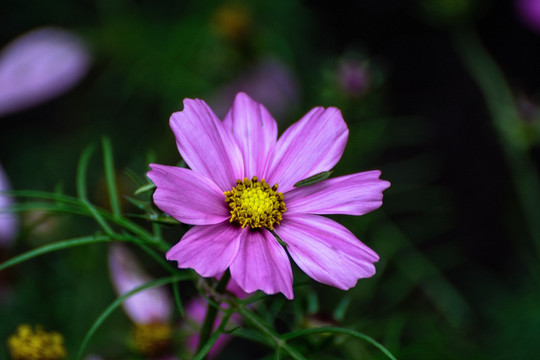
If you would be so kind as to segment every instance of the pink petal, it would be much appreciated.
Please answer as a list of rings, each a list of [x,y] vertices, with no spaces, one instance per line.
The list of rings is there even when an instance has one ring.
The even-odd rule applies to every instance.
[[[288,252],[300,268],[311,277],[319,282],[337,287],[344,290],[354,287],[358,279],[372,276],[375,272],[374,262],[378,261],[378,255],[360,241],[347,229],[333,220],[321,216],[306,214],[294,214],[286,217],[275,231],[287,245]]]
[[[13,213],[6,210],[8,208],[14,203],[13,197],[2,194],[3,191],[10,191],[11,189],[9,181],[1,166],[0,167],[0,247],[7,247],[12,244],[17,234],[18,228],[18,217]]]
[[[249,292],[260,290],[268,294],[274,294],[281,291],[288,299],[293,299],[292,280],[292,272],[289,260],[285,251],[270,232],[264,230],[259,231],[245,231],[242,239],[238,254],[230,267],[231,276],[244,291]]]
[[[177,146],[182,157],[191,169],[214,181],[222,191],[229,191],[236,183],[236,179],[243,179],[243,164],[242,155],[232,135],[224,128],[222,123],[204,101],[197,99],[184,99],[184,111],[173,113],[170,119],[170,125],[176,137]]]
[[[81,39],[74,34],[57,28],[41,28],[22,35],[6,46],[0,55],[0,116],[33,106],[50,99],[67,90],[79,81],[89,68],[90,56],[87,48]]]
[[[195,226],[188,231],[179,242],[168,251],[166,255],[167,260],[171,260],[178,261],[178,268],[192,268],[203,277],[215,277],[223,274],[233,261],[239,251],[240,239],[248,229],[240,229],[230,224],[228,220],[222,223],[211,225],[199,225]]]
[[[377,209],[382,205],[383,191],[390,186],[390,182],[379,179],[380,173],[379,169],[325,180],[316,184],[308,186],[296,188],[284,194],[288,213],[338,214],[361,215]]]
[[[232,106],[224,120],[224,127],[231,132],[239,145],[244,161],[244,176],[250,179],[254,176],[264,179],[267,160],[277,141],[277,124],[273,118],[263,105],[253,100],[247,95],[243,93],[238,93]]]
[[[244,299],[252,295],[252,293],[245,292],[238,284],[235,280],[231,278],[228,283],[226,288],[228,292],[232,293],[233,294],[240,299]]]
[[[274,153],[271,160],[266,181],[270,184],[278,183],[280,192],[285,192],[291,189],[295,183],[318,173],[330,170],[340,159],[345,147],[348,135],[348,130],[339,110],[333,107],[326,109],[317,106],[297,122],[289,127],[279,139]]]
[[[157,287],[144,290],[128,298],[123,304],[124,310],[135,323],[144,324],[155,322],[165,323],[168,322],[172,313],[172,302],[164,287]],[[109,256],[109,266],[111,279],[117,295],[121,295],[131,290],[152,280],[152,279],[142,268],[138,263],[134,255],[124,245],[118,244],[114,244],[110,247]]]
[[[153,197],[155,204],[163,211],[181,222],[194,225],[206,225],[219,223],[231,217],[227,206],[223,192],[219,189],[215,183],[198,173],[189,169],[155,164],[150,164],[151,170],[147,174],[157,187]]]

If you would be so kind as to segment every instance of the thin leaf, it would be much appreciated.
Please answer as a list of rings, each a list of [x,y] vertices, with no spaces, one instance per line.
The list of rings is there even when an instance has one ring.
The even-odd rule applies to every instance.
[[[231,307],[225,314],[219,326],[213,334],[209,338],[201,348],[193,360],[201,360],[205,358],[205,357],[221,335],[222,335],[230,317],[231,317],[234,311]]]
[[[101,324],[106,320],[109,315],[127,299],[133,295],[137,293],[150,288],[164,285],[170,283],[177,282],[189,277],[189,274],[183,274],[181,275],[172,276],[165,278],[157,279],[149,282],[138,287],[122,295],[113,301],[101,314],[92,325],[88,331],[79,348],[76,359],[80,360],[89,341]]]
[[[103,218],[99,212],[88,200],[84,199],[82,199],[82,201],[85,206],[90,212],[96,221],[108,235],[114,237],[115,235],[114,231],[112,230],[108,224]]]
[[[281,358],[281,348],[277,347],[279,348],[276,348],[274,355],[274,360],[280,360]]]
[[[150,183],[145,185],[144,185],[140,187],[136,190],[134,194],[137,195],[145,192],[150,191],[156,188],[156,185],[152,183]]]
[[[341,299],[341,300],[334,311],[333,314],[334,319],[339,322],[343,321],[346,312],[349,305],[350,305],[351,299],[349,296],[347,296]]]
[[[102,140],[103,157],[105,174],[109,196],[109,199],[113,216],[118,217],[121,215],[120,205],[116,186],[115,175],[114,163],[113,159],[111,143],[109,139],[105,137]]]
[[[146,243],[135,237],[129,237],[129,240],[136,244],[138,246],[157,262],[165,269],[173,274],[178,272],[177,268],[173,267],[170,263],[166,261],[162,253],[157,253],[155,250],[148,247]]]
[[[79,160],[77,172],[77,177],[76,181],[77,185],[77,194],[80,199],[87,199],[86,186],[86,177],[88,166],[89,161],[91,156],[95,149],[93,145],[86,147],[81,156]]]
[[[90,236],[75,238],[67,240],[60,241],[42,246],[28,251],[11,259],[4,262],[0,264],[0,271],[35,257],[51,252],[72,247],[94,243],[101,242],[106,242],[111,241],[111,237],[104,235],[99,235],[95,236]]]
[[[344,328],[338,327],[321,327],[317,328],[307,329],[291,332],[280,337],[284,340],[289,340],[295,338],[313,334],[332,333],[344,334],[361,339],[369,343],[374,346],[387,356],[390,360],[397,360],[385,347],[375,340],[369,336],[359,332],[352,330]]]
[[[46,192],[42,191],[30,190],[13,190],[5,192],[5,194],[20,197],[38,198],[57,201],[58,202],[76,205],[80,205],[80,200],[74,197],[57,193]]]
[[[294,187],[300,187],[312,185],[322,181],[330,177],[333,172],[334,171],[326,171],[314,175],[298,182],[294,184]]]
[[[178,310],[180,317],[182,317],[183,318],[185,314],[184,313],[182,302],[180,297],[180,293],[178,285],[174,285],[173,288],[173,295],[177,310]]]
[[[127,200],[136,207],[141,210],[143,210],[149,207],[149,205],[148,201],[143,201],[127,196],[123,196],[125,197],[123,198]]]
[[[272,346],[273,342],[268,341],[268,339],[260,335],[260,334],[249,329],[243,328],[235,328],[231,333],[232,335],[236,336],[256,342],[267,345]]]
[[[260,330],[267,338],[271,339],[276,347],[280,347],[284,350],[293,358],[297,360],[306,360],[295,348],[285,342],[285,340],[281,338],[271,326],[266,323],[266,322],[251,311],[242,306],[237,309],[243,316],[245,320],[249,322]]]

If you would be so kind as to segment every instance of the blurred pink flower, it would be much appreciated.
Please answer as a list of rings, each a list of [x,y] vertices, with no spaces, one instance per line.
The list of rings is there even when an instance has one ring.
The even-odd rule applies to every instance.
[[[524,24],[537,33],[540,34],[540,0],[516,0],[515,4],[517,13],[520,18]]]
[[[171,352],[170,344],[166,343],[166,339],[171,340],[172,331],[169,325],[172,314],[172,300],[163,287],[158,287],[142,291],[128,298],[123,304],[126,313],[136,325],[135,342],[142,339],[136,346],[139,351],[146,351],[150,354],[158,352],[159,356],[150,356],[156,360],[175,360],[176,357],[167,355],[167,351]],[[121,295],[153,279],[141,268],[134,255],[128,248],[121,244],[115,244],[110,247],[109,258],[109,266],[113,285],[117,293]],[[186,349],[194,354],[198,345],[199,333],[206,314],[207,302],[200,297],[189,302],[185,308],[187,333],[195,335],[189,335],[186,340]],[[230,339],[230,335],[221,335],[210,351],[209,356],[213,357],[219,353]],[[244,297],[248,295],[241,291],[232,280],[226,288],[232,293],[240,297]],[[237,324],[241,323],[239,314],[234,314],[229,321]],[[215,327],[216,329],[224,315],[220,312],[216,321]],[[148,336],[149,332],[159,333],[155,336]],[[156,340],[162,344],[151,344]]]
[[[7,208],[11,206],[14,202],[13,197],[1,194],[1,192],[11,190],[11,188],[7,177],[0,164],[0,247],[6,247],[13,243],[17,233],[18,229],[18,220],[17,216],[13,213],[5,212]]]
[[[4,48],[0,54],[0,116],[33,106],[57,96],[71,87],[85,74],[89,66],[90,59],[88,50],[80,38],[72,33],[56,28],[41,28],[22,35],[14,40]]]
[[[237,93],[242,92],[249,93],[252,98],[262,104],[273,114],[279,117],[283,117],[298,101],[298,86],[296,78],[290,68],[280,60],[272,58],[265,58],[234,81],[226,85],[218,91],[216,96],[209,102],[217,115],[221,118],[226,114]]]
[[[172,314],[172,301],[164,287],[155,287],[140,292],[128,298],[123,304],[124,310],[133,321],[138,324],[163,323],[168,323]],[[153,280],[141,267],[132,253],[123,244],[113,244],[110,249],[109,256],[109,265],[112,283],[118,295],[121,295],[135,288]]]
[[[182,222],[194,225],[166,255],[168,260],[177,261],[179,268],[192,268],[205,277],[215,277],[230,269],[231,277],[246,293],[261,290],[268,294],[282,293],[289,299],[293,298],[291,265],[287,253],[275,234],[284,242],[289,254],[299,267],[315,280],[345,290],[355,286],[358,279],[372,276],[375,272],[374,262],[378,261],[378,255],[354,236],[350,231],[335,221],[319,215],[330,214],[362,215],[382,206],[383,192],[391,183],[379,179],[380,171],[369,171],[325,180],[309,186],[295,187],[297,182],[332,169],[342,156],[348,137],[348,129],[338,108],[315,107],[277,139],[277,124],[266,108],[241,92],[236,98],[224,121],[220,121],[204,100],[184,99],[184,110],[173,114],[170,120],[180,154],[191,169],[152,164],[148,176],[157,186],[153,196],[154,201],[161,210]]]

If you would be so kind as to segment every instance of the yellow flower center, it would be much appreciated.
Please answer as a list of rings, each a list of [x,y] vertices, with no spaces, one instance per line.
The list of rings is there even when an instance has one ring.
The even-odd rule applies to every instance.
[[[138,352],[148,357],[158,357],[166,354],[171,351],[172,339],[172,329],[168,324],[160,323],[151,323],[147,324],[136,324],[136,326],[133,334],[134,346]]]
[[[231,214],[230,223],[237,222],[243,229],[247,226],[254,228],[264,227],[272,231],[275,223],[279,225],[282,219],[282,215],[286,210],[283,194],[277,191],[278,183],[271,187],[262,179],[259,181],[255,175],[250,181],[246,178],[242,181],[237,179],[237,185],[229,191],[224,192]]]
[[[16,333],[8,338],[8,344],[13,360],[57,360],[65,358],[66,352],[63,343],[63,336],[56,332],[47,332],[37,325],[34,331],[29,325],[23,324],[18,327]]]

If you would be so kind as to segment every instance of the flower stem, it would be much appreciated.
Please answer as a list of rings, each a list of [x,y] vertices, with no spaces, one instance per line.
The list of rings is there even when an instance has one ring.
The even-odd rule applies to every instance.
[[[215,321],[217,315],[218,309],[215,305],[209,302],[207,311],[205,319],[201,330],[198,347],[197,348],[197,353],[199,353],[209,339],[212,332]],[[220,280],[215,289],[216,293],[221,294],[225,291],[227,285],[230,279],[230,273],[228,269]]]

